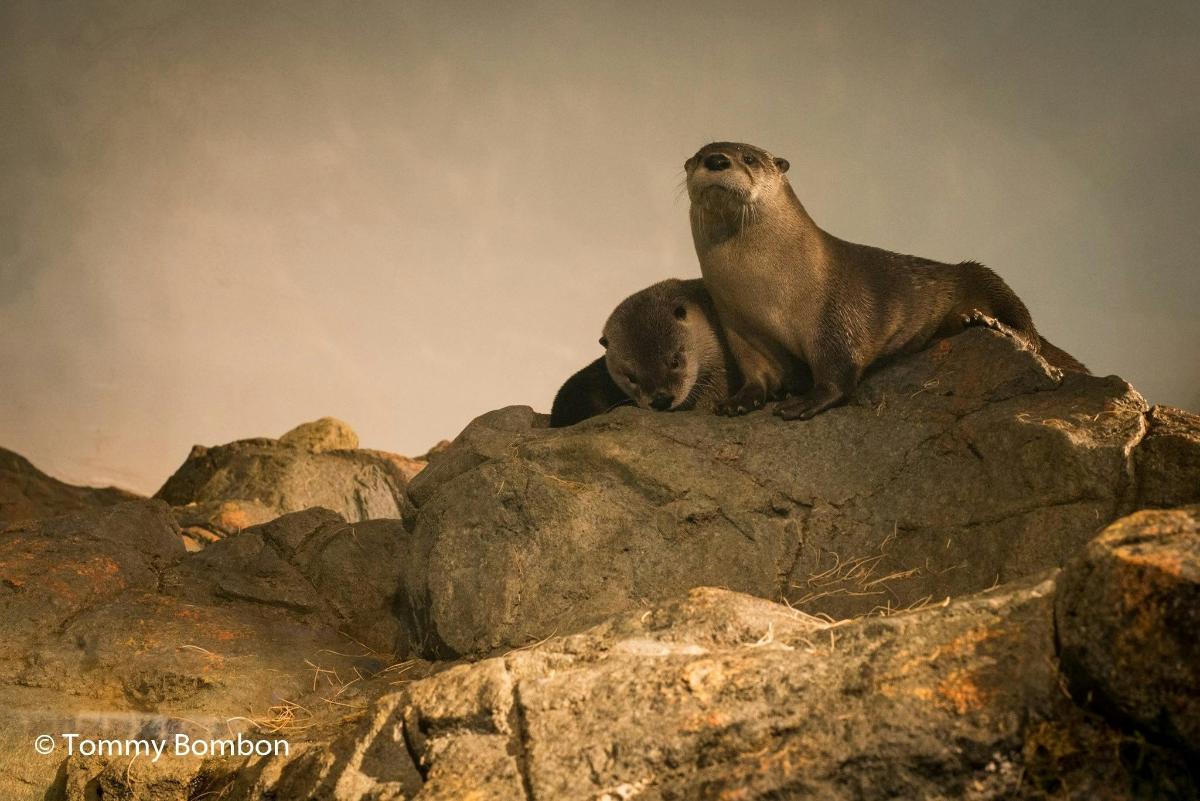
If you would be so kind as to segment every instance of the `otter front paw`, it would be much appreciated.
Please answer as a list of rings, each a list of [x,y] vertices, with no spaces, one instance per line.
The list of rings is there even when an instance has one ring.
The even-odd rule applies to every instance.
[[[731,397],[717,404],[715,408],[716,414],[724,416],[739,416],[761,408],[765,405],[767,398],[766,392],[759,386],[747,385],[740,390]]]

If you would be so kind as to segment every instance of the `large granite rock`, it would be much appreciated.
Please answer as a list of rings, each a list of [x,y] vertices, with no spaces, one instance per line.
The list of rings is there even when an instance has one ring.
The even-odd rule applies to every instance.
[[[1182,753],[1170,746],[1155,745],[1076,705],[1063,691],[1055,648],[1054,579],[1048,575],[950,603],[902,614],[832,623],[762,600],[724,590],[695,589],[685,597],[617,617],[590,630],[439,673],[381,698],[356,726],[331,742],[280,758],[252,759],[212,786],[227,799],[325,799],[332,801],[463,799],[764,799],[895,799],[1195,798],[1197,789]],[[101,768],[116,786],[117,770]]]
[[[1153,735],[1172,740],[1200,757],[1200,506],[1171,510],[1138,512],[1113,524],[1068,563],[1058,591],[1058,635],[1064,665],[1076,696],[1090,699],[1106,711]]]
[[[359,449],[337,421],[318,421],[278,440],[249,440],[195,452],[155,501],[142,501],[15,525],[0,535],[0,704],[9,712],[0,739],[0,797],[93,799],[352,799],[1029,798],[1196,798],[1185,760],[1195,758],[1196,508],[1138,512],[1087,544],[1107,523],[1138,508],[1196,501],[1200,426],[1193,415],[1147,404],[1121,379],[1060,374],[1001,335],[975,329],[874,372],[847,405],[805,423],[785,423],[764,412],[739,419],[622,409],[567,429],[549,430],[545,418],[519,406],[483,415],[435,457],[411,461]],[[34,735],[75,731],[95,737],[284,736],[293,747],[287,758],[134,760],[32,755]],[[424,663],[415,656],[481,661]]]
[[[393,613],[405,543],[400,522],[383,520],[349,524],[333,511],[315,509],[289,515],[216,543],[197,554],[186,554],[170,509],[160,501],[141,501],[13,526],[0,537],[0,707],[6,711],[0,741],[0,798],[22,798],[34,786],[41,798],[65,755],[37,756],[31,749],[36,734],[79,732],[95,737],[125,737],[246,731],[290,736],[335,721],[362,705],[371,682],[388,686],[388,669],[409,648],[405,626]]]
[[[177,514],[182,525],[201,529],[194,535],[203,540],[228,535],[229,503],[234,505],[233,519],[253,525],[282,514],[319,506],[336,511],[349,521],[400,517],[404,508],[404,488],[410,478],[425,466],[425,458],[413,459],[385,452],[357,448],[358,436],[344,423],[329,417],[296,427],[278,439],[261,438],[242,440],[215,447],[194,446],[186,461],[154,496],[180,509]]]
[[[1165,507],[1200,503],[1200,415],[1169,407],[1155,406],[1148,415],[1149,430],[1135,452],[1135,470],[1138,481],[1138,507]]]
[[[572,632],[615,613],[703,585],[722,586],[836,617],[898,609],[975,591],[1058,565],[1105,524],[1137,505],[1136,448],[1147,430],[1147,404],[1120,378],[1060,373],[998,333],[976,328],[870,374],[850,403],[803,423],[785,422],[764,411],[732,420],[699,413],[655,413],[624,407],[570,428],[548,429],[543,417],[519,406],[477,418],[408,488],[414,555],[405,572],[414,616],[429,652],[449,656],[523,644],[557,632]],[[1195,468],[1157,471],[1155,496],[1163,498],[1198,479]]]
[[[139,498],[137,494],[116,488],[98,488],[74,486],[48,476],[18,454],[0,447],[0,530],[15,522],[54,516],[82,510],[100,508]]]

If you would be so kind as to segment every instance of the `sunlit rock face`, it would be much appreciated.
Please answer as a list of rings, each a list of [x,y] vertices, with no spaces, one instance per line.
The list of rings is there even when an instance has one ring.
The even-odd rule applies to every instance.
[[[453,655],[517,645],[598,622],[606,616],[701,585],[721,586],[836,617],[892,611],[977,591],[1060,564],[1105,524],[1139,505],[1136,449],[1151,427],[1143,398],[1120,378],[1060,373],[998,333],[974,329],[870,373],[848,404],[804,422],[785,422],[765,411],[734,419],[693,412],[659,413],[624,407],[565,429],[546,429],[543,417],[522,406],[499,410],[476,419],[439,458],[411,482],[413,561],[408,563],[406,581],[420,634],[434,654]],[[1193,491],[1194,476],[1153,468],[1182,497]]]
[[[624,408],[560,430],[524,406],[481,415],[450,444],[414,461],[359,448],[336,421],[316,421],[292,435],[197,449],[154,499],[121,500],[62,485],[28,518],[0,533],[0,698],[12,724],[0,736],[0,795],[70,798],[382,799],[487,798],[900,798],[1193,797],[1196,729],[1197,507],[1158,508],[1200,501],[1200,420],[1181,410],[1151,407],[1121,378],[1060,373],[1000,334],[975,329],[873,371],[846,405],[799,424],[763,412],[736,419]],[[32,738],[45,731],[156,739],[221,732],[287,738],[287,755],[151,761],[30,753]]]

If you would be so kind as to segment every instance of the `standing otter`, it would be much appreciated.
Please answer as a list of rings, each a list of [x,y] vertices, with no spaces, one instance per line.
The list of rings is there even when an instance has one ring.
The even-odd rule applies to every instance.
[[[705,283],[712,297],[731,351],[746,383],[731,397],[717,406],[718,413],[734,415],[755,409],[784,393],[784,381],[798,359],[808,365],[814,378],[811,390],[780,402],[775,412],[785,419],[807,419],[847,399],[868,366],[886,356],[920,350],[933,338],[955,334],[981,317],[994,318],[1031,350],[1038,351],[1043,343],[1024,304],[997,274],[975,261],[951,265],[840,240],[820,229],[804,209],[786,178],[789,162],[752,145],[722,142],[707,145],[685,162],[693,238]]]
[[[737,371],[725,342],[711,299],[701,280],[667,279],[630,296],[618,305],[606,321],[600,341],[607,353],[571,377],[557,393],[551,412],[551,426],[569,425],[630,401],[644,408],[657,410],[714,409],[717,403],[727,398],[737,383]]]

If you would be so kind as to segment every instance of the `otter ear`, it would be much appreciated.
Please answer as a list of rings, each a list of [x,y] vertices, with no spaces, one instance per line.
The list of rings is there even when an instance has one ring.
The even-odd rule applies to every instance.
[[[602,347],[607,348],[609,343],[606,336],[600,336],[599,343]]]
[[[786,159],[782,158],[775,158],[774,161],[775,164],[780,173],[786,173],[790,167],[790,163]]]
[[[674,317],[679,320],[685,320],[687,315],[687,310],[684,305],[680,304],[675,307],[674,312]]]

